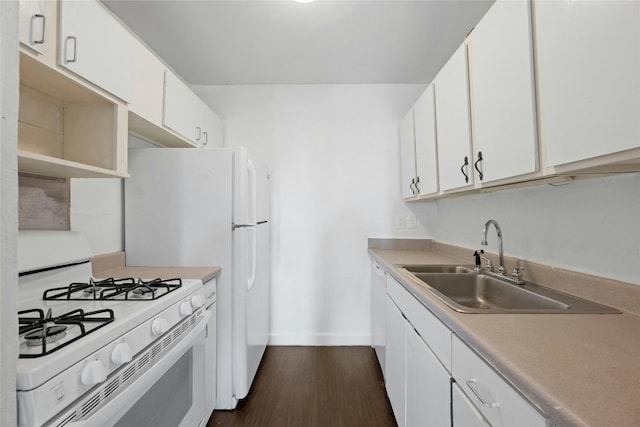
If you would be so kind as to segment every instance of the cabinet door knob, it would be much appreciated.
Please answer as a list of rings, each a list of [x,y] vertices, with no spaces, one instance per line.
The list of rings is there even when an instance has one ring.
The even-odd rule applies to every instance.
[[[65,55],[65,62],[68,63],[76,62],[77,60],[77,38],[74,36],[68,36],[66,39],[65,48],[69,47],[68,46],[68,42],[73,40],[73,55],[71,59],[67,59],[67,55]],[[66,49],[64,53],[68,53],[68,49]]]
[[[467,173],[465,171],[465,166],[466,168],[469,164],[468,158],[466,155],[464,158],[464,162],[460,169],[461,173],[464,175],[465,179],[465,183],[467,183],[469,182],[469,178]]]
[[[203,132],[204,138],[203,146],[206,146],[208,143],[208,132],[204,131],[206,132]]]
[[[40,39],[32,41],[34,42],[32,43],[39,44],[43,44],[45,41],[45,32],[46,18],[44,15],[40,14],[35,14],[33,17],[32,22],[32,26],[35,19],[41,19],[42,21],[42,26],[41,35]]]
[[[479,150],[476,162],[474,163],[474,167],[478,173],[479,174],[479,178],[482,182],[483,178],[483,173],[481,169],[479,168],[479,164],[483,159],[482,152],[480,151]]]
[[[196,130],[197,128],[197,135],[195,140],[198,141],[200,141],[202,135],[202,131],[201,127],[197,127]]]
[[[417,176],[415,182],[415,186],[417,194],[420,194],[420,190],[418,184],[420,183],[419,176]]]

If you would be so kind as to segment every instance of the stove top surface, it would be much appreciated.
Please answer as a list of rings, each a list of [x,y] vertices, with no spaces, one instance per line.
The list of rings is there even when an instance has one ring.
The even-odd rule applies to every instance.
[[[18,390],[30,390],[49,380],[62,371],[89,356],[100,349],[113,343],[130,330],[150,319],[167,308],[197,292],[202,292],[202,281],[193,279],[174,279],[166,283],[160,283],[153,278],[133,279],[110,279],[106,282],[91,277],[90,264],[80,264],[59,269],[35,273],[19,277],[18,310],[24,318],[20,323],[19,343],[21,356],[17,365],[17,378]],[[61,289],[68,289],[70,284],[84,284],[74,285],[72,294],[68,298]],[[119,286],[100,286],[100,290],[91,282],[105,284],[110,282]],[[88,321],[80,321],[80,313],[89,314]],[[107,294],[108,299],[100,299],[100,294]],[[54,298],[42,299],[45,293]],[[49,337],[42,335],[49,331]],[[65,326],[63,330],[55,326]]]
[[[33,358],[47,355],[79,340],[116,320],[112,309],[105,309],[88,312],[81,309],[77,309],[54,315],[52,309],[48,309],[46,313],[41,309],[31,309],[18,312],[19,324],[19,358]]]
[[[97,280],[91,277],[88,281],[71,283],[67,286],[50,288],[44,291],[43,296],[44,300],[54,301],[59,300],[73,301],[96,300],[154,300],[167,295],[176,290],[182,286],[182,280],[178,278],[169,279],[111,278]]]

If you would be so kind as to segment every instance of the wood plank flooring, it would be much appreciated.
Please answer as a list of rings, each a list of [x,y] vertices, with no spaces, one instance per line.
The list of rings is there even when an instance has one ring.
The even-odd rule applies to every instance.
[[[352,427],[365,426],[378,427],[397,426],[387,397],[381,372],[373,349],[369,347],[268,347],[248,396],[240,402],[234,411],[214,411],[206,427],[231,426],[266,426]]]

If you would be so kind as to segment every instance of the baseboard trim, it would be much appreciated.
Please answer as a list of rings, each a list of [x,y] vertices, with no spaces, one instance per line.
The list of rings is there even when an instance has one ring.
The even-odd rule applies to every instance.
[[[296,346],[371,346],[371,338],[370,334],[348,333],[304,333],[290,332],[292,333],[276,333],[270,335],[269,345]]]

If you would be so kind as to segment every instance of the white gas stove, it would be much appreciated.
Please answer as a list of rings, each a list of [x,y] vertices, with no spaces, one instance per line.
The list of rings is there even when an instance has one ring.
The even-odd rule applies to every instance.
[[[18,297],[20,354],[17,367],[18,418],[20,426],[108,425],[129,424],[123,416],[134,407],[137,399],[153,387],[174,362],[188,352],[193,353],[198,339],[202,340],[208,314],[204,309],[204,294],[201,280],[137,278],[95,279],[91,276],[90,251],[85,239],[78,235],[52,232],[32,234],[24,238],[22,232],[19,241],[19,269],[20,273]],[[68,249],[74,246],[69,255],[58,254],[47,260],[42,254],[43,237],[46,246]],[[182,418],[179,425],[198,426],[204,414]],[[189,364],[190,372],[199,367]]]

